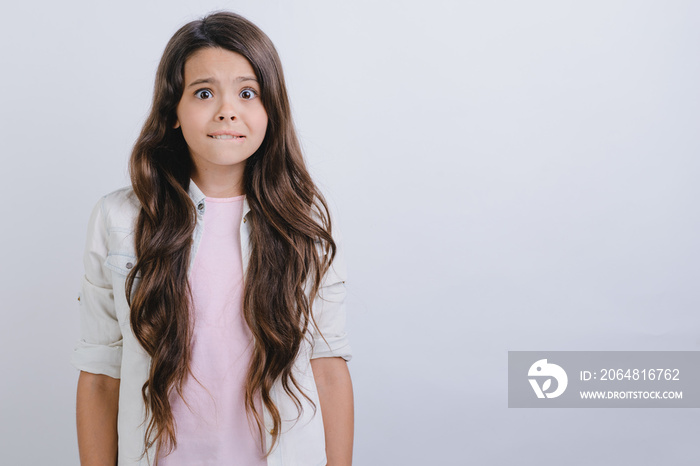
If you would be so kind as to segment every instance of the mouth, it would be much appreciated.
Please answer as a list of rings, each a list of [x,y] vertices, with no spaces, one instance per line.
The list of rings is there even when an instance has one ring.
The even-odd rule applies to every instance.
[[[236,136],[228,134],[223,134],[219,135],[208,135],[210,138],[223,140],[224,139],[243,139],[246,137],[244,136]]]

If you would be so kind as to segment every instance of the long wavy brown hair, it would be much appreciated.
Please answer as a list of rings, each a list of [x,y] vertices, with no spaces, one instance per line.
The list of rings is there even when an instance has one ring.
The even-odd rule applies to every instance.
[[[273,384],[279,380],[301,414],[303,407],[294,387],[316,407],[294,378],[292,368],[313,317],[311,306],[321,285],[321,279],[334,259],[336,247],[331,234],[331,219],[326,202],[307,171],[293,123],[280,59],[271,41],[258,27],[239,15],[228,12],[217,12],[181,27],[167,44],[157,71],[151,111],[134,146],[129,165],[133,189],[141,204],[135,230],[136,264],[128,274],[126,288],[133,334],[151,358],[149,378],[142,388],[147,420],[144,454],[157,441],[157,452],[170,453],[177,445],[175,425],[169,398],[174,389],[181,396],[184,382],[190,371],[192,320],[190,314],[191,293],[188,280],[191,244],[196,221],[196,207],[187,193],[193,164],[181,130],[172,128],[176,121],[176,108],[182,96],[185,61],[197,50],[207,47],[218,47],[241,54],[251,63],[261,87],[261,99],[268,116],[266,135],[259,149],[247,160],[243,177],[243,189],[250,207],[251,253],[244,284],[243,313],[255,341],[245,383],[245,410],[256,420],[263,453],[263,415],[255,408],[254,397],[258,395],[274,421],[267,456],[279,439],[281,416],[270,395]]]

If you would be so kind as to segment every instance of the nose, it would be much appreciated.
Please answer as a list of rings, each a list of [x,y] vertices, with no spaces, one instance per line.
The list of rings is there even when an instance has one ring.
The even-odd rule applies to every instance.
[[[217,114],[217,119],[220,121],[224,121],[229,119],[234,122],[238,115],[234,105],[233,104],[230,99],[224,99],[221,105]]]

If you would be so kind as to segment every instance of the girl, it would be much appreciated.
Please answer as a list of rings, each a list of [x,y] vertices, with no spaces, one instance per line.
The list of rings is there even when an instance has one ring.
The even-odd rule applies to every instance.
[[[77,391],[77,427],[81,464],[158,465],[343,465],[351,463],[353,427],[352,387],[346,363],[352,357],[345,330],[345,268],[339,233],[334,232],[327,204],[307,172],[293,125],[280,59],[270,39],[252,23],[234,13],[220,12],[186,24],[169,40],[158,68],[152,109],[129,159],[132,186],[109,193],[96,204],[89,221],[80,304],[82,336],[71,361],[81,371]]]

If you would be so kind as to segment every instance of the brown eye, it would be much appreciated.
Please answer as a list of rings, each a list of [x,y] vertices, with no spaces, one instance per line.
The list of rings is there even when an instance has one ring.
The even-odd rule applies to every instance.
[[[242,90],[239,96],[245,100],[250,100],[254,98],[257,94],[255,90],[249,88],[247,89]]]
[[[211,98],[211,92],[207,89],[201,89],[197,91],[196,91],[194,95],[198,98],[204,100]]]

